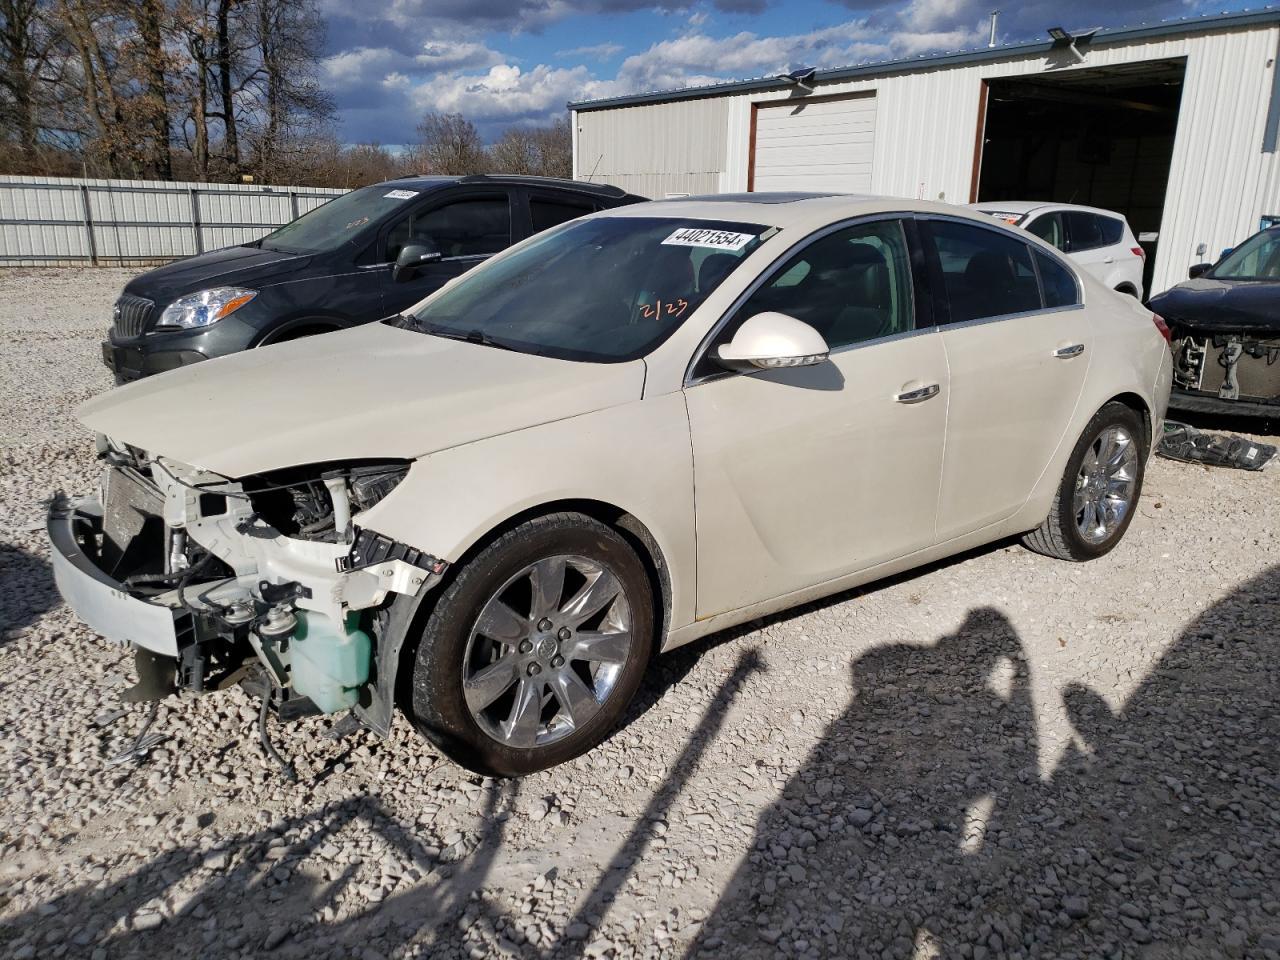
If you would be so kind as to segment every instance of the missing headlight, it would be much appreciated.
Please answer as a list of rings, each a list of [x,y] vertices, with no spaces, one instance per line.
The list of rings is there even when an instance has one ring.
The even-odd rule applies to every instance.
[[[334,529],[334,498],[325,483],[339,477],[345,482],[352,513],[358,513],[368,509],[385,497],[408,473],[409,461],[356,461],[318,464],[275,471],[246,478],[241,482],[258,516],[284,535],[318,540],[335,541],[341,539],[348,531]]]
[[[394,466],[371,466],[355,468],[348,474],[348,485],[352,503],[356,510],[361,512],[371,508],[393,490],[404,478],[408,472],[408,463],[402,463]]]

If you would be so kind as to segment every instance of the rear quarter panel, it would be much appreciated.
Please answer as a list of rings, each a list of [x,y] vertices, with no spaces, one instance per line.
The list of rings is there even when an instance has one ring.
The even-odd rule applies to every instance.
[[[1152,312],[1133,297],[1116,293],[1081,269],[1078,273],[1084,289],[1084,300],[1092,331],[1091,342],[1092,358],[1080,400],[1058,447],[1034,488],[1025,506],[1008,521],[1004,533],[1020,533],[1036,527],[1046,516],[1063,476],[1070,454],[1089,421],[1104,404],[1126,393],[1138,397],[1149,412],[1153,438],[1159,435],[1167,407],[1171,377],[1171,358],[1168,345],[1153,323]]]

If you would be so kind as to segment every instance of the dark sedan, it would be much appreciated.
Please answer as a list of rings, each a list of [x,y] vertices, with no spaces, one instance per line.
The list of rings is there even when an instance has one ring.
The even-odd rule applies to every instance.
[[[1174,355],[1174,381],[1169,407],[1193,412],[1280,417],[1280,226],[1258,232],[1215,263],[1192,266],[1190,279],[1149,300],[1151,308],[1163,317],[1171,330]]]
[[[484,175],[463,177],[412,177],[364,187],[338,197],[258,240],[172,263],[132,279],[116,303],[110,337],[103,344],[104,359],[120,383],[246,349],[348,327],[397,314],[488,257],[529,236],[560,223],[601,210],[644,200],[614,187],[548,178]]]

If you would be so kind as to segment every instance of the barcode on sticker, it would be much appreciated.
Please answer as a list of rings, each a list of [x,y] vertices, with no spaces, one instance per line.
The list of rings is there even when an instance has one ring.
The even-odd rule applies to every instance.
[[[706,228],[681,228],[676,230],[662,242],[662,245],[700,247],[736,251],[740,250],[754,239],[756,235]]]
[[[399,200],[406,200],[414,198],[418,193],[417,191],[396,189],[384,194],[384,198]]]

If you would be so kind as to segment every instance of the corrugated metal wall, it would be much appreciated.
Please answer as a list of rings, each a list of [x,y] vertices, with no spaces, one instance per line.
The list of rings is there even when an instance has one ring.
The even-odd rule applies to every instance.
[[[1162,290],[1186,277],[1187,267],[1201,260],[1196,249],[1203,243],[1210,258],[1256,231],[1260,215],[1280,213],[1280,169],[1275,154],[1261,152],[1280,29],[1269,25],[1233,28],[1141,42],[1097,44],[1081,66],[1050,68],[1043,56],[1023,56],[974,64],[929,69],[927,61],[913,72],[818,86],[819,95],[875,90],[879,104],[871,189],[878,194],[969,202],[983,80],[1023,75],[1048,74],[1146,60],[1186,58],[1186,73],[1153,277],[1153,290]],[[590,143],[596,154],[635,157],[626,170],[631,182],[643,180],[654,185],[645,195],[657,197],[678,190],[694,170],[718,169],[720,191],[746,190],[751,104],[781,100],[786,95],[772,92],[729,95],[697,100],[576,112],[579,145]],[[714,165],[701,138],[725,145],[723,159]],[[643,145],[658,138],[666,147],[662,153],[646,153]],[[584,149],[578,159],[583,174],[591,166]],[[712,127],[719,114],[723,137]],[[615,183],[607,172],[596,179]]]
[[[70,265],[89,262],[107,265],[140,265],[166,261],[254,239],[342,193],[340,189],[304,187],[120,180],[0,176],[0,266]]]
[[[718,97],[656,105],[644,105],[578,115],[574,176],[579,179],[612,184],[642,196],[658,200],[672,194],[701,194],[721,191],[726,159],[726,100]]]

